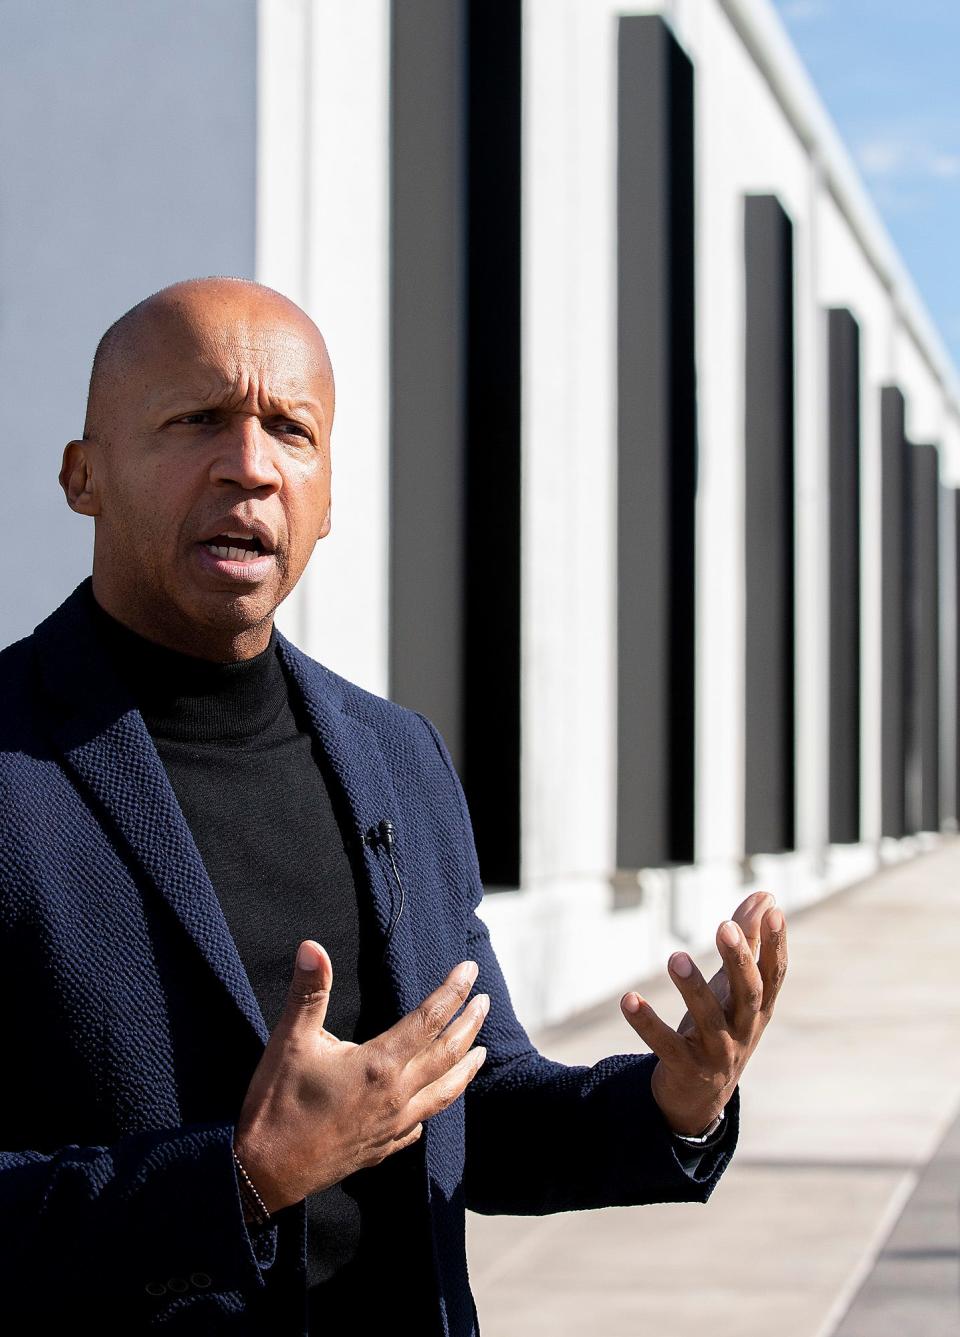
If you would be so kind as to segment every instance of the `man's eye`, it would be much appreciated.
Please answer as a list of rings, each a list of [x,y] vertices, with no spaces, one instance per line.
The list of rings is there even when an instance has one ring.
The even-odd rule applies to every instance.
[[[182,423],[192,424],[211,420],[212,416],[208,411],[198,411],[193,413],[182,416],[175,421]]]
[[[286,435],[297,435],[306,438],[310,437],[309,430],[301,423],[289,420],[285,420],[275,425],[277,430]]]

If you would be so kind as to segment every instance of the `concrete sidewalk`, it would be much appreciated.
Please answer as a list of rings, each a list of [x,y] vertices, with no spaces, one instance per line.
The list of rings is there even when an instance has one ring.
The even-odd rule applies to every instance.
[[[743,1078],[740,1147],[708,1204],[667,1204],[534,1218],[468,1217],[469,1260],[484,1337],[584,1334],[610,1337],[779,1337],[956,1337],[960,1332],[960,1118],[960,840],[950,838],[937,849],[788,917],[790,967],[773,1020]],[[616,997],[607,1008],[538,1039],[542,1051],[565,1062],[587,1062],[640,1045],[620,1015]],[[644,993],[674,1026],[684,1011],[681,999],[665,975]],[[718,967],[718,956],[697,957],[707,978]]]

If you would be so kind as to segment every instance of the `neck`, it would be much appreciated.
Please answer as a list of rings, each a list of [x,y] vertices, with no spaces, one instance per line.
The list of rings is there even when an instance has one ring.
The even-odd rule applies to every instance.
[[[218,743],[227,746],[257,735],[274,722],[288,699],[287,688],[273,637],[261,654],[232,662],[208,660],[149,639],[117,619],[99,604],[91,590],[90,597],[97,635],[120,677],[124,680],[152,736],[170,741]]]
[[[175,609],[168,606],[154,608],[130,607],[128,603],[117,598],[112,590],[99,580],[95,569],[92,578],[92,593],[99,606],[115,620],[144,638],[166,648],[201,659],[224,663],[250,659],[261,653],[270,643],[273,630],[273,611],[258,622],[240,627],[225,627],[187,620]]]

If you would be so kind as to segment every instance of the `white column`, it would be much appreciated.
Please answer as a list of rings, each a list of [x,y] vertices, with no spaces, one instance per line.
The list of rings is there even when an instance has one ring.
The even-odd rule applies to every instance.
[[[326,337],[334,369],[337,403],[332,442],[332,529],[319,545],[298,587],[278,614],[278,625],[311,655],[382,696],[388,687],[389,325],[389,0],[260,0],[257,278],[295,299],[314,319]]]
[[[615,23],[598,7],[573,0],[528,0],[524,10],[522,416],[522,611],[523,881],[526,886],[545,878],[605,878],[614,860],[615,708],[615,468],[615,255]]]
[[[817,208],[823,185],[818,159],[812,157],[809,164],[809,187],[806,217],[794,221],[796,387],[795,391],[796,549],[796,608],[795,631],[796,677],[796,846],[810,857],[812,870],[821,870],[827,842],[829,810],[829,476],[828,472],[829,420],[827,373],[828,343],[827,317],[819,298]]]

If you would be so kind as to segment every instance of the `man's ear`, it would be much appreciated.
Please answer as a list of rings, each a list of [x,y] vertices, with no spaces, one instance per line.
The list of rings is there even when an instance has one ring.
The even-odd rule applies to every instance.
[[[90,442],[86,440],[70,440],[64,449],[59,477],[59,481],[71,509],[79,513],[92,516],[98,515],[100,510],[99,496],[94,480],[90,455]]]

